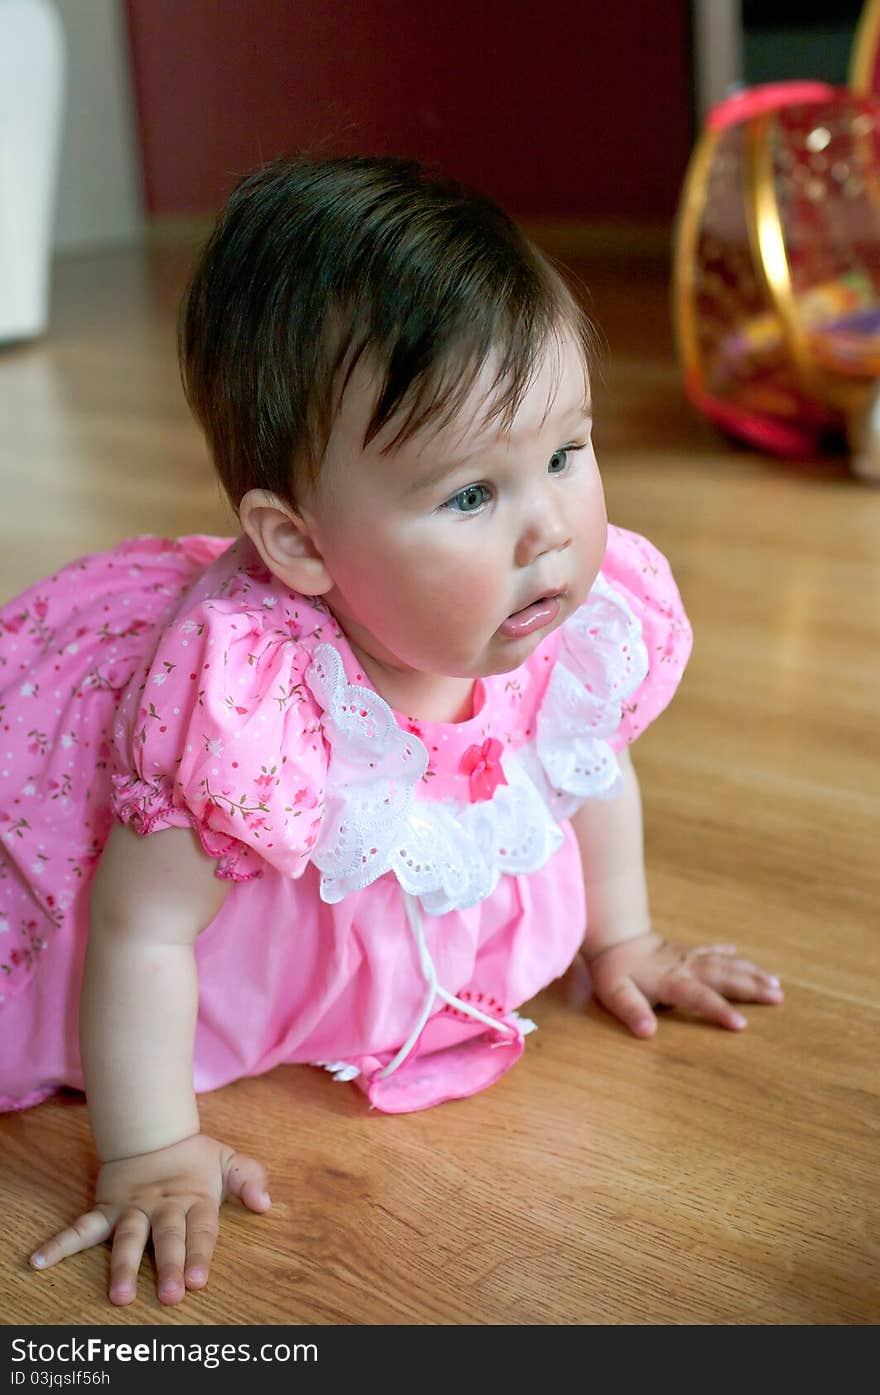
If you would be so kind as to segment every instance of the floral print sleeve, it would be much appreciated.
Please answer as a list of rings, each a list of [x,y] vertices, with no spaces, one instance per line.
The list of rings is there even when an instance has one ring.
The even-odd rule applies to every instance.
[[[618,527],[609,527],[608,544],[601,570],[604,579],[625,603],[640,626],[648,672],[639,687],[623,700],[621,722],[609,741],[612,750],[618,751],[636,739],[670,702],[678,686],[691,651],[692,631],[667,560],[646,538]]]
[[[306,646],[298,642],[298,618],[293,601],[283,612],[243,610],[234,598],[210,598],[170,625],[149,663],[133,679],[119,709],[114,738],[113,806],[115,815],[142,835],[167,827],[194,827],[207,854],[217,860],[216,874],[223,879],[247,880],[260,874],[265,861],[294,879],[304,872],[321,825],[326,753],[317,707],[303,678],[312,658]]]

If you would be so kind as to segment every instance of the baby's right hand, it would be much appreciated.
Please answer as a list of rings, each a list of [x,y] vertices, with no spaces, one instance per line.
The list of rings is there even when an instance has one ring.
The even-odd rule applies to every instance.
[[[110,1265],[109,1298],[116,1305],[127,1305],[136,1297],[139,1266],[151,1232],[157,1271],[157,1291],[160,1302],[174,1305],[184,1297],[186,1290],[205,1287],[218,1233],[220,1203],[230,1195],[238,1196],[247,1208],[260,1213],[270,1206],[265,1170],[260,1163],[207,1136],[199,1134],[157,1151],[105,1163],[98,1174],[95,1207],[48,1240],[30,1258],[36,1269],[49,1268],[58,1261],[104,1241],[114,1231]]]

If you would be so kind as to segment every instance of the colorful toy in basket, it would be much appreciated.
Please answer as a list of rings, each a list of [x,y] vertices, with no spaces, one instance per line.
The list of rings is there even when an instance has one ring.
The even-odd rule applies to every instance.
[[[722,429],[764,450],[791,456],[814,456],[832,434],[848,436],[855,472],[867,477],[880,477],[880,346],[880,102],[873,96],[814,82],[787,82],[750,89],[733,95],[711,111],[688,168],[679,214],[675,274],[676,329],[688,396]]]

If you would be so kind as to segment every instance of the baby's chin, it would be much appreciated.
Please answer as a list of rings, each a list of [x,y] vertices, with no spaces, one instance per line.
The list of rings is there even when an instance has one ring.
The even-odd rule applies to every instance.
[[[487,647],[486,658],[478,676],[485,677],[511,672],[522,666],[571,616],[579,606],[567,596],[558,615],[549,623],[532,632],[518,636],[504,634],[500,629],[494,633]]]
[[[513,672],[520,668],[560,627],[563,622],[561,619],[537,634],[529,635],[514,639],[506,638],[480,667],[476,677],[489,677]]]

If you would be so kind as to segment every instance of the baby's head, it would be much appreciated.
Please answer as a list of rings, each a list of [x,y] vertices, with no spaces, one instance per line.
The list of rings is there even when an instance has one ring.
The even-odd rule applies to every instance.
[[[204,429],[223,485],[266,564],[293,590],[324,597],[363,660],[428,674],[470,677],[515,668],[542,637],[584,599],[604,551],[605,508],[589,437],[589,324],[559,274],[493,202],[406,160],[344,158],[279,162],[248,176],[233,193],[197,268],[180,313],[181,364],[188,400]]]

